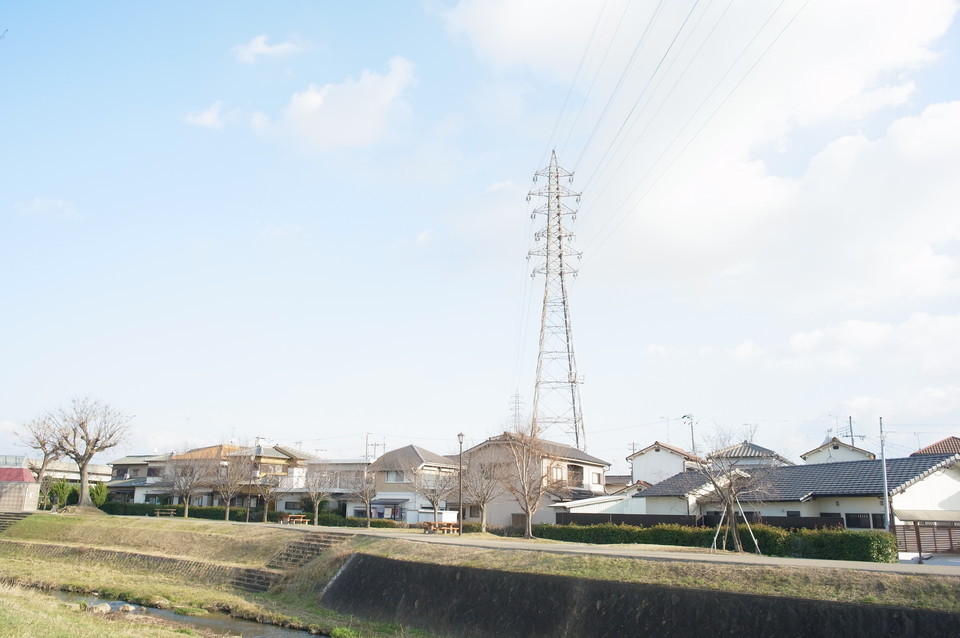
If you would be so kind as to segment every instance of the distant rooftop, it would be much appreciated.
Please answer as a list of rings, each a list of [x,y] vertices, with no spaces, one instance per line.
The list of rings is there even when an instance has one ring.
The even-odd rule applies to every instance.
[[[960,454],[960,438],[955,436],[951,436],[923,448],[911,454],[911,456],[938,454]]]

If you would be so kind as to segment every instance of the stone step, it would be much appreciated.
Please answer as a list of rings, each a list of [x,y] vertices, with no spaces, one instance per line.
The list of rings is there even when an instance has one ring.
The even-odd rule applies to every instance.
[[[293,542],[275,555],[266,565],[271,568],[284,569],[299,567],[316,558],[325,551],[345,541],[347,537],[337,534],[332,534],[321,532],[313,532],[303,538]]]
[[[246,568],[238,571],[231,581],[231,585],[239,589],[252,592],[266,592],[281,580],[282,574],[262,570],[254,568]]]

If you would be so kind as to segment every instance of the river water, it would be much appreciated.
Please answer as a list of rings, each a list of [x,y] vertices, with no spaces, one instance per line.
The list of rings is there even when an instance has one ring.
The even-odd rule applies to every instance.
[[[225,614],[213,612],[200,617],[179,615],[172,611],[134,605],[138,611],[128,613],[145,613],[195,628],[216,632],[226,636],[249,638],[304,638],[310,634],[305,631],[279,627],[231,617]],[[90,605],[104,603],[109,603],[113,609],[117,609],[124,601],[111,601],[92,596],[59,591],[49,593],[60,600],[72,603],[82,602]]]

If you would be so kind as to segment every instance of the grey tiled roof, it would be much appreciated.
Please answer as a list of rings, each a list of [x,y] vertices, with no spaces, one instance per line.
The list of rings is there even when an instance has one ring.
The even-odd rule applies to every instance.
[[[791,464],[793,463],[771,450],[747,441],[742,442],[710,453],[708,457],[717,459],[728,458],[757,458],[761,459],[772,458],[786,464]]]
[[[370,464],[370,469],[375,471],[394,470],[410,470],[417,469],[424,465],[431,465],[445,467],[457,467],[457,462],[445,457],[414,445],[409,445],[398,449],[387,452]]]
[[[760,486],[756,495],[743,499],[748,501],[752,498],[768,501],[801,501],[820,496],[881,496],[883,489],[882,467],[880,459],[821,464],[772,467],[744,468],[755,480],[755,484]],[[960,461],[960,455],[928,455],[887,460],[887,485],[891,493],[896,494],[932,472]],[[639,496],[644,497],[684,496],[709,483],[704,475],[696,471],[688,471],[669,478],[643,491]]]
[[[570,460],[579,461],[600,466],[610,466],[610,463],[576,448],[571,446],[541,439],[536,439],[537,445],[541,447],[545,455],[550,458],[561,460]],[[479,444],[482,445],[491,442],[503,442],[516,436],[508,432],[502,433],[504,434],[489,438],[486,442]]]

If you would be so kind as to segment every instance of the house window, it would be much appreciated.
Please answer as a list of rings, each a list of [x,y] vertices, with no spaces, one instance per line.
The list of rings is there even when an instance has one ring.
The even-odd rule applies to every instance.
[[[563,479],[563,471],[561,467],[556,467],[556,466],[552,468],[552,476],[554,481],[559,481]]]
[[[592,474],[593,478],[593,484],[598,485],[602,484],[602,477],[601,473],[597,472],[596,472]]]
[[[130,476],[135,477],[139,476],[140,474],[140,470],[138,469],[131,469],[130,472]]]
[[[468,518],[480,518],[481,514],[481,508],[476,505],[470,505],[468,509]]]
[[[162,468],[147,468],[147,477],[158,477],[162,476]]]
[[[832,518],[841,519],[842,517],[841,513],[837,512],[822,512],[821,511],[820,516],[824,518]]]
[[[789,517],[800,517],[801,513],[800,511],[789,510],[787,511],[786,512],[786,516]]]
[[[871,515],[872,521],[872,525],[874,529],[883,529],[886,527],[885,522],[885,515],[881,513],[879,514],[876,513]]]
[[[568,485],[572,487],[583,487],[584,477],[584,468],[580,466],[568,465],[567,468],[567,475]]]
[[[407,482],[403,471],[388,471],[387,473],[386,482],[391,483],[403,483]]]
[[[845,515],[846,519],[846,527],[852,529],[870,529],[871,525],[871,518],[870,514],[848,513]]]
[[[297,501],[292,502],[284,502],[283,508],[288,511],[301,511],[302,507],[301,503]]]

